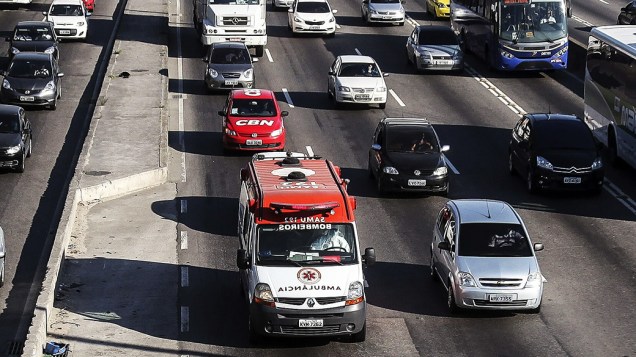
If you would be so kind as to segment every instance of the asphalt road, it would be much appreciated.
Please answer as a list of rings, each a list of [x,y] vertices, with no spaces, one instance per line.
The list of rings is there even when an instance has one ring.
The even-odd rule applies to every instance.
[[[209,95],[203,90],[203,52],[194,29],[188,23],[192,9],[189,0],[180,1],[181,17],[170,16],[170,91],[183,100],[182,116],[177,111],[179,98],[171,98],[170,144],[174,154],[169,165],[171,179],[178,184],[179,198],[188,201],[188,212],[179,216],[179,231],[188,233],[189,249],[179,251],[179,264],[190,267],[189,288],[179,290],[180,305],[189,306],[189,328],[180,335],[182,350],[198,355],[272,356],[301,355],[406,355],[415,350],[421,355],[486,356],[498,355],[635,356],[636,340],[632,331],[635,314],[636,208],[625,202],[624,197],[636,197],[633,168],[608,168],[607,179],[615,189],[605,190],[600,196],[574,195],[529,195],[521,179],[507,175],[507,141],[518,116],[509,108],[583,114],[581,71],[529,74],[490,73],[482,63],[469,55],[467,62],[472,69],[460,75],[417,74],[406,63],[403,46],[413,26],[366,26],[360,18],[358,1],[331,0],[340,28],[335,38],[293,37],[287,29],[287,14],[283,11],[268,12],[268,51],[256,65],[256,86],[276,91],[284,111],[288,110],[288,150],[305,151],[306,146],[342,167],[344,176],[351,179],[349,192],[358,197],[357,223],[362,247],[375,246],[379,263],[367,269],[369,314],[368,341],[361,345],[327,340],[276,341],[257,349],[247,344],[247,314],[239,296],[238,274],[235,266],[238,171],[250,158],[246,155],[223,156],[220,144],[220,119],[216,113],[225,101],[225,94]],[[467,313],[458,317],[447,314],[443,288],[428,279],[428,262],[433,220],[446,198],[400,196],[380,198],[365,174],[371,135],[378,121],[385,116],[422,116],[434,123],[443,144],[452,146],[448,156],[456,171],[452,176],[450,198],[490,198],[508,201],[520,212],[535,242],[543,242],[547,248],[538,254],[542,271],[547,280],[541,314],[509,313]],[[64,97],[57,111],[28,111],[34,126],[34,154],[24,174],[0,173],[0,220],[8,239],[7,284],[0,292],[5,308],[0,316],[0,348],[22,338],[31,289],[38,286],[38,260],[48,254],[48,238],[55,232],[58,201],[65,195],[67,177],[73,166],[74,148],[83,137],[86,97],[91,90],[94,69],[109,33],[115,3],[100,2],[92,19],[89,43],[63,43]],[[400,101],[390,95],[386,110],[358,108],[334,109],[325,92],[328,67],[337,55],[357,52],[374,57],[385,72],[391,73],[386,82]],[[586,44],[589,25],[614,24],[622,2],[574,1],[574,16],[569,25],[574,40]],[[37,11],[0,11],[0,29],[3,37],[19,19],[39,19],[42,5],[32,5]],[[426,15],[424,0],[409,0],[405,6],[411,18],[420,24],[439,23]],[[176,139],[180,126],[184,131],[184,147]],[[171,15],[177,12],[176,0],[169,2]],[[182,57],[182,73],[180,82],[177,57]],[[0,42],[0,53],[6,53],[6,44]],[[498,98],[487,89],[499,88]],[[183,23],[178,30],[174,20],[180,18]]]

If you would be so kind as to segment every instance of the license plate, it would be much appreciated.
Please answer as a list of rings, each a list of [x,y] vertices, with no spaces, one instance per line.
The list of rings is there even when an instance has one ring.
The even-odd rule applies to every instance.
[[[515,296],[514,294],[490,294],[488,297],[490,302],[511,302],[514,300]]]
[[[240,42],[243,40],[240,38],[229,38],[229,41],[232,42]]]
[[[323,321],[322,319],[316,320],[310,320],[300,319],[299,322],[299,327],[310,327],[308,328],[315,327],[323,327]]]
[[[21,96],[19,97],[20,101],[29,102],[33,102],[35,98],[32,96]]]
[[[391,19],[391,16],[383,16],[382,19]]]
[[[355,95],[355,99],[358,100],[368,100],[370,99],[370,95],[366,94],[358,94],[360,95]]]
[[[416,179],[409,179],[408,182],[408,186],[426,186],[426,180]]]
[[[564,183],[569,184],[580,184],[581,182],[581,178],[579,177],[564,177]]]
[[[238,85],[238,80],[226,80],[225,83],[225,85]]]
[[[450,60],[439,60],[434,62],[436,63],[434,64],[441,65],[448,65],[452,64],[452,61]]]
[[[310,30],[319,30],[320,29],[319,26],[310,26]]]
[[[64,35],[68,35],[72,32],[69,30],[60,30],[60,32],[59,30],[60,34]]]
[[[246,145],[262,145],[262,140],[246,140]]]

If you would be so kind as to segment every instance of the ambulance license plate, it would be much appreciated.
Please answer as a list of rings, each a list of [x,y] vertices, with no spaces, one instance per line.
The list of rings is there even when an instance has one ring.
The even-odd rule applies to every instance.
[[[579,177],[564,177],[564,183],[569,184],[580,184],[581,182],[581,178]]]
[[[408,182],[408,186],[426,186],[426,180],[416,179],[409,179]]]
[[[322,319],[310,320],[300,319],[299,322],[299,327],[304,327],[308,328],[317,327],[323,327],[323,321]]]
[[[246,145],[254,146],[257,145],[262,145],[262,140],[246,140]]]
[[[27,102],[33,102],[35,98],[32,96],[21,96],[19,97],[20,101]]]
[[[515,295],[513,294],[490,294],[488,297],[490,302],[513,302]]]

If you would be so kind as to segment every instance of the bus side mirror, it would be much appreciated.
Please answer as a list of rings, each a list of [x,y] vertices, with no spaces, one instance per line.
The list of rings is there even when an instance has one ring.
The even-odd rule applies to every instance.
[[[373,265],[376,261],[376,257],[374,248],[366,248],[365,251],[365,253],[362,258],[363,258],[363,262],[368,266],[369,266]]]
[[[237,259],[236,257],[237,267],[240,269],[247,269],[249,266],[249,257],[247,251],[244,249],[238,249],[237,252]]]

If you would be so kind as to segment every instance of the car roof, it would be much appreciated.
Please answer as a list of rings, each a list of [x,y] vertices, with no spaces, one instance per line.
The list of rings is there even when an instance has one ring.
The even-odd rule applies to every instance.
[[[50,5],[82,5],[84,1],[80,0],[53,0],[52,4]]]
[[[563,114],[541,113],[530,113],[525,115],[535,122],[559,121],[563,121],[582,122],[582,119],[572,114]]]
[[[417,27],[421,32],[421,30],[425,30],[444,31],[453,31],[452,28],[448,27],[449,26],[433,25],[420,25]]]
[[[329,1],[325,0],[297,0],[297,2],[321,2],[326,3]]]
[[[21,21],[17,23],[15,27],[29,27],[40,26],[51,27],[52,25],[52,23],[47,21]]]
[[[395,118],[387,117],[382,120],[382,122],[386,125],[412,125],[425,126],[432,127],[428,120],[424,118]]]
[[[246,99],[253,99],[257,98],[262,99],[271,99],[275,100],[275,95],[273,91],[264,89],[238,89],[230,91],[231,98]]]
[[[478,199],[461,199],[457,200],[451,200],[448,203],[456,208],[459,213],[459,224],[472,223],[498,223],[521,224],[521,222],[515,210],[506,202],[496,200]]]
[[[215,43],[211,46],[214,48],[246,48],[246,47],[245,43],[241,42],[218,42],[220,43]]]
[[[368,56],[360,55],[342,55],[340,56],[339,56],[343,64],[344,63],[375,63],[375,61],[372,57]]]
[[[12,115],[10,114],[16,115],[18,114],[21,108],[21,107],[13,105],[0,104],[0,115]]]
[[[16,59],[33,60],[42,60],[44,59],[49,60],[52,58],[52,54],[40,52],[20,52],[16,54],[15,54],[12,60],[13,61],[18,60]]]

